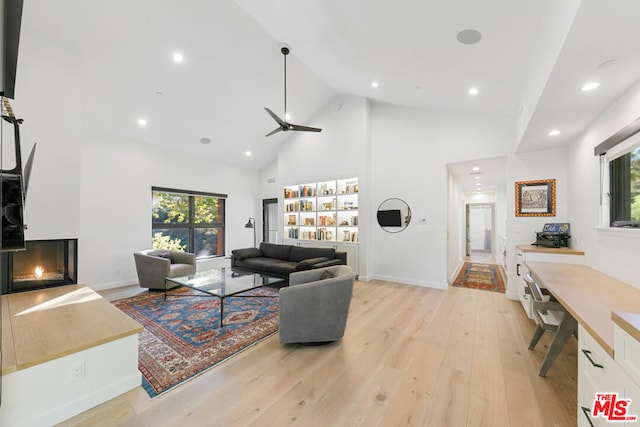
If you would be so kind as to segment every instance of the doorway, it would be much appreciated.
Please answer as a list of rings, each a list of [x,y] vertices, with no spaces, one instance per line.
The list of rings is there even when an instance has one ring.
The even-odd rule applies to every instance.
[[[493,256],[494,238],[494,203],[471,203],[466,205],[466,256],[471,257],[491,258]]]
[[[278,243],[278,198],[272,198],[270,199],[263,199],[263,242],[268,243]]]

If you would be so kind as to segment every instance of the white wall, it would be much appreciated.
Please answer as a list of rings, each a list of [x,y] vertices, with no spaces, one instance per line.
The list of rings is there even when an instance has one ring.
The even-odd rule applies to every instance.
[[[18,70],[20,77],[16,83],[16,99],[12,104],[16,117],[24,119],[21,130],[23,164],[35,142],[37,146],[26,201],[25,221],[28,228],[25,234],[26,240],[77,237],[79,232],[79,210],[81,123],[82,99],[78,83],[81,79],[83,65],[77,60],[75,52],[62,43],[56,43],[54,35],[42,35],[37,28],[31,28],[28,19],[22,26]]]
[[[585,263],[590,266],[607,274],[640,288],[640,277],[637,270],[637,264],[640,257],[640,233],[636,230],[620,230],[616,233],[608,233],[599,229],[600,207],[600,183],[599,160],[594,154],[594,147],[640,116],[640,81],[589,126],[569,147],[569,190],[570,216],[572,228],[572,236],[578,240],[576,247],[585,251]]]
[[[79,281],[92,287],[113,286],[124,283],[135,283],[137,279],[133,259],[133,251],[151,248],[151,186],[228,194],[226,205],[226,233],[225,246],[227,254],[233,248],[253,246],[253,231],[243,228],[249,217],[261,218],[261,204],[257,183],[258,175],[256,171],[229,166],[217,161],[195,157],[175,150],[129,141],[112,140],[105,136],[87,136],[82,148],[81,193],[81,214],[79,244]]]
[[[26,119],[21,129],[24,160],[34,142],[38,143],[26,204],[27,239],[79,238],[78,281],[96,289],[137,282],[132,252],[151,247],[151,186],[157,186],[228,194],[226,209],[226,250],[253,245],[253,233],[244,227],[248,217],[261,218],[261,203],[257,171],[227,165],[170,149],[142,144],[133,139],[121,140],[87,125],[101,121],[83,118],[83,86],[87,84],[79,56],[66,42],[55,39],[55,35],[41,33],[38,28],[29,28],[30,21],[26,19],[21,37],[19,78],[16,90],[16,101],[12,103],[17,116]]]
[[[548,150],[510,155],[507,164],[507,199],[512,206],[507,206],[507,238],[508,242],[507,255],[508,277],[507,296],[513,299],[517,298],[515,285],[517,281],[515,262],[515,246],[521,244],[528,245],[536,241],[536,231],[542,231],[544,223],[571,222],[568,210],[569,202],[567,163],[568,155],[566,147],[553,150]],[[515,182],[537,180],[556,179],[556,216],[534,217],[515,217]]]
[[[344,96],[339,96],[332,100],[314,117],[306,124],[322,128],[322,133],[294,132],[286,142],[280,147],[277,162],[277,185],[268,187],[268,197],[276,197],[282,200],[282,187],[307,181],[314,182],[320,180],[359,177],[359,208],[358,212],[359,232],[359,274],[362,279],[366,279],[367,257],[369,242],[368,231],[370,227],[371,206],[366,203],[370,200],[369,164],[367,160],[369,156],[369,102],[365,98]],[[279,203],[280,213],[279,229],[283,229],[282,203]],[[263,178],[273,166],[269,165],[261,174]]]
[[[413,218],[408,228],[401,233],[389,234],[374,226],[371,231],[369,267],[371,277],[413,284],[443,288],[447,287],[447,227],[452,221],[447,217],[450,204],[455,202],[447,199],[451,184],[447,180],[446,164],[505,155],[513,149],[513,121],[507,117],[482,115],[469,115],[408,108],[373,103],[371,118],[371,170],[372,206],[376,207],[384,198],[395,197],[404,199],[412,208]]]

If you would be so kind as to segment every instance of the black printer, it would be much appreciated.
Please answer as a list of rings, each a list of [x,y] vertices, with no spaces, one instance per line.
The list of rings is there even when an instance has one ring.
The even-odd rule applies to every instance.
[[[543,228],[543,232],[536,232],[536,241],[531,245],[552,248],[569,247],[570,231],[570,223],[546,223]]]

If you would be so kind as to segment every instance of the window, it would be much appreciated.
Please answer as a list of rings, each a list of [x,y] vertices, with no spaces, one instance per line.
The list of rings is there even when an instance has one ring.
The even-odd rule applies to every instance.
[[[609,188],[610,196],[610,225],[613,227],[640,227],[640,146],[635,146],[609,162],[609,172],[610,184]]]
[[[195,253],[197,258],[224,256],[225,194],[202,193],[153,187],[152,192],[153,203],[152,214],[152,248],[157,249],[170,249]]]

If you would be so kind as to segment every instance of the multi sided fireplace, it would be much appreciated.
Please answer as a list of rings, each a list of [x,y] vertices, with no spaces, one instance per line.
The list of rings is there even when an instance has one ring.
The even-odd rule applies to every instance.
[[[26,242],[26,251],[6,252],[2,254],[2,293],[12,293],[77,283],[77,239],[59,239],[55,240],[34,240]]]

